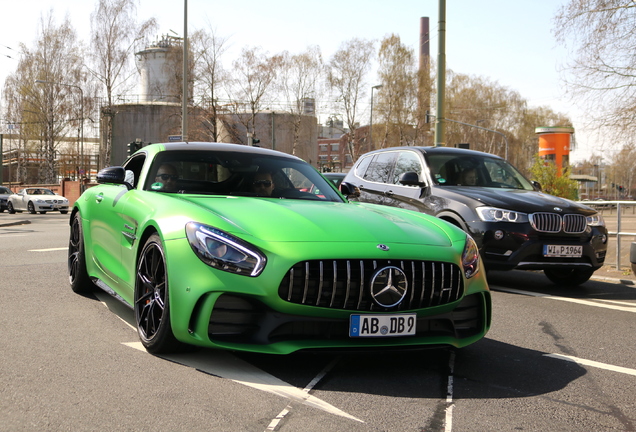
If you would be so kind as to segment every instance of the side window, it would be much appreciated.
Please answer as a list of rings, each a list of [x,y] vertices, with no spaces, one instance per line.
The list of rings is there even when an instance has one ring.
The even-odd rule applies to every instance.
[[[406,151],[404,152],[400,152],[397,160],[393,174],[393,179],[392,183],[399,184],[399,178],[401,174],[408,172],[416,172],[419,176],[421,180],[423,178],[422,173],[423,175],[422,166],[419,157],[414,152],[410,151]]]
[[[355,168],[355,175],[360,178],[364,178],[364,177],[369,165],[373,158],[373,156],[366,156],[361,159]]]
[[[376,154],[373,160],[369,166],[363,178],[368,181],[380,183],[389,183],[390,179],[389,177],[393,167],[397,154],[396,152],[388,152]]]
[[[138,183],[139,179],[146,156],[144,153],[142,153],[135,156],[127,161],[124,166],[127,172],[127,181],[132,180],[131,184],[136,188]]]

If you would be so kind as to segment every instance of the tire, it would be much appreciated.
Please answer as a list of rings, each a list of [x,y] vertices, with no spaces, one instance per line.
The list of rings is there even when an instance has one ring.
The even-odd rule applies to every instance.
[[[45,212],[47,211],[40,211],[40,215],[41,213],[42,215],[47,213]]]
[[[33,203],[30,201],[28,202],[27,208],[30,214],[36,214],[35,208]]]
[[[155,233],[147,239],[138,258],[135,284],[134,303],[135,318],[140,339],[147,351],[153,354],[158,354],[182,351],[186,346],[175,338],[171,327],[168,276],[163,247],[160,237]]]
[[[544,273],[549,280],[555,284],[565,286],[572,287],[580,285],[588,281],[594,272],[594,269],[588,268],[578,268],[574,269],[545,269]]]
[[[8,202],[7,207],[8,213],[13,214],[17,213],[16,212],[14,208],[12,203],[10,202]]]
[[[84,293],[92,290],[93,284],[88,275],[86,265],[84,241],[80,213],[76,212],[71,223],[68,253],[68,265],[69,281],[72,290],[76,293]]]

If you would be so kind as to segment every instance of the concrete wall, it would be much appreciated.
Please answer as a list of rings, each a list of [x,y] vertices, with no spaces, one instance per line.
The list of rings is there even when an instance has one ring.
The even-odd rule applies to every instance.
[[[168,142],[169,135],[181,135],[181,108],[180,104],[162,103],[154,103],[152,104],[128,104],[116,106],[113,121],[113,141],[110,165],[121,165],[127,157],[127,144],[134,141],[138,138],[145,143]]]
[[[312,115],[304,115],[300,117],[299,138],[295,149],[294,146],[294,124],[298,117],[286,113],[266,112],[256,113],[255,124],[255,133],[254,137],[260,139],[258,146],[275,150],[294,155],[317,167],[318,163],[318,148],[317,144],[318,134],[318,127],[316,117]],[[226,114],[219,126],[220,132],[220,141],[247,144],[247,130],[245,126],[251,114]]]
[[[166,103],[154,103],[152,104],[129,104],[116,106],[113,121],[113,144],[110,165],[121,165],[127,157],[127,144],[139,139],[144,143],[169,142],[169,135],[181,135],[181,105]],[[261,112],[256,115],[255,126],[255,137],[261,140],[258,146],[296,155],[314,166],[318,167],[318,149],[317,145],[318,129],[316,117],[312,115],[304,115],[300,117],[299,139],[294,149],[294,124],[297,118],[287,113]],[[244,124],[248,123],[249,114],[223,114],[218,121],[219,135],[218,142],[247,144],[247,131]],[[192,140],[198,140],[196,136],[205,136],[196,132],[205,129],[201,124],[206,118],[195,110],[189,116],[189,135]]]

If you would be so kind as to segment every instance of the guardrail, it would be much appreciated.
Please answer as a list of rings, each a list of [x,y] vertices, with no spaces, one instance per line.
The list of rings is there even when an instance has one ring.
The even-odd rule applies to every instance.
[[[629,256],[629,247],[626,248],[622,241],[623,238],[629,236],[636,237],[636,220],[636,201],[600,201],[579,201],[579,203],[592,207],[600,211],[604,218],[608,228],[608,235],[616,237],[615,246],[615,266],[619,271],[622,266],[622,255]],[[624,230],[633,230],[631,231],[622,231]]]

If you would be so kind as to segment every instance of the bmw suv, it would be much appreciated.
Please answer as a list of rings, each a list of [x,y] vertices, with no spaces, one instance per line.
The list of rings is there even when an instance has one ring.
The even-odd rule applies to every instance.
[[[341,190],[352,199],[413,210],[436,216],[463,229],[473,237],[479,246],[486,268],[490,270],[508,270],[515,269],[542,270],[554,284],[575,286],[586,282],[604,262],[607,248],[607,230],[602,216],[590,207],[542,192],[538,183],[529,181],[514,167],[505,160],[495,155],[464,149],[444,147],[394,147],[375,151],[362,155],[344,179]]]

